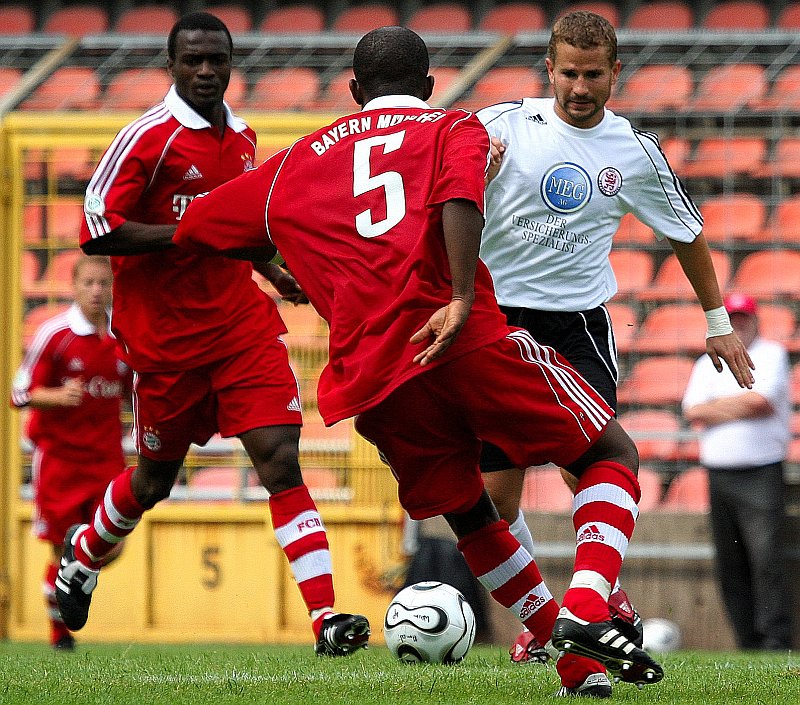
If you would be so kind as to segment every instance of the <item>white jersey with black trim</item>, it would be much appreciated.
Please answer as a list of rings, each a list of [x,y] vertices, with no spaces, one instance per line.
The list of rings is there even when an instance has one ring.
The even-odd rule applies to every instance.
[[[553,98],[528,98],[487,107],[476,113],[492,137],[498,137],[507,147],[500,172],[486,190],[486,220],[480,254],[492,274],[500,305],[552,311],[578,311],[591,309],[609,300],[618,289],[608,256],[621,218],[629,212],[654,230],[656,237],[690,243],[702,231],[702,218],[660,148],[656,135],[633,128],[628,120],[607,110],[599,125],[586,129],[572,127],[555,115]]]

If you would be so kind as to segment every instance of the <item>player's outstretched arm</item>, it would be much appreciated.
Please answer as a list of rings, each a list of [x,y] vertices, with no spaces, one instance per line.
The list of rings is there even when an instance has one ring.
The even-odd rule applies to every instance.
[[[410,342],[415,344],[424,342],[432,337],[433,341],[427,348],[414,357],[414,362],[423,366],[441,356],[455,340],[468,317],[474,300],[474,283],[483,224],[483,217],[475,204],[467,200],[457,199],[446,202],[443,207],[442,220],[445,244],[451,273],[452,287],[451,302],[434,313],[425,325],[411,337]]]
[[[80,246],[87,255],[97,255],[120,256],[137,255],[161,251],[173,247],[172,238],[177,226],[172,224],[148,224],[131,221],[126,221],[107,235],[89,240]]]
[[[721,309],[724,315],[723,302],[707,243],[702,232],[690,244],[668,239],[682,268],[694,290],[703,309],[706,313]],[[741,388],[752,388],[754,381],[752,371],[755,367],[745,347],[729,324],[720,329],[716,329],[710,325],[706,342],[706,349],[717,371],[721,372],[723,368],[720,359],[725,361]]]
[[[283,300],[292,303],[296,305],[309,303],[310,302],[292,274],[278,265],[270,262],[261,262],[255,261],[253,264],[254,269],[264,276],[272,285],[280,295]]]

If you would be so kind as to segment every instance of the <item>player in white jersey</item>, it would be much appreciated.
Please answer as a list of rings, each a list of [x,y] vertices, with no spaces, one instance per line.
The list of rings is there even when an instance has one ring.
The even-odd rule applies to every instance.
[[[752,361],[730,325],[702,229],[702,218],[663,154],[656,135],[633,128],[629,121],[604,108],[620,71],[615,30],[605,19],[591,12],[572,12],[555,22],[549,44],[546,64],[554,98],[526,98],[485,108],[477,113],[491,135],[496,155],[486,194],[486,219],[480,255],[492,273],[498,300],[510,323],[533,331],[538,341],[556,348],[616,408],[617,361],[611,321],[604,304],[618,291],[609,259],[612,239],[624,214],[632,213],[671,245],[708,318],[707,352],[719,372],[724,359],[741,387],[752,386]],[[498,449],[486,444],[481,462],[485,483],[499,510],[523,545],[532,548],[534,544],[519,508],[525,469],[516,469]],[[638,618],[621,590],[610,601],[612,615],[634,627]],[[512,649],[512,660],[524,661],[543,656],[524,634]],[[574,492],[575,479],[564,472],[565,480]]]

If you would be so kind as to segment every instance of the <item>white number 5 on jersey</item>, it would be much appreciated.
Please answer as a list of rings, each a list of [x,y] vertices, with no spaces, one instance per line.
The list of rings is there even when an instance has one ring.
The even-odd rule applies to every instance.
[[[358,214],[355,219],[356,230],[363,238],[373,238],[383,235],[400,222],[405,215],[406,210],[404,188],[402,177],[398,172],[388,171],[370,177],[370,155],[373,147],[383,145],[383,155],[399,149],[402,144],[405,134],[404,130],[393,134],[377,136],[358,141],[354,145],[353,191],[355,198],[370,191],[383,187],[386,201],[386,217],[382,220],[373,223],[372,212],[368,209]]]

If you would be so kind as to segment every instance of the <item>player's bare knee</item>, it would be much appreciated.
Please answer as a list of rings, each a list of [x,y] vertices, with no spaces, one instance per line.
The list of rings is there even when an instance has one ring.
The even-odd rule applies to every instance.
[[[564,469],[578,479],[589,466],[602,461],[609,461],[617,463],[629,469],[633,474],[638,476],[639,462],[639,455],[635,444],[616,419],[612,419],[600,439],[581,457]]]

